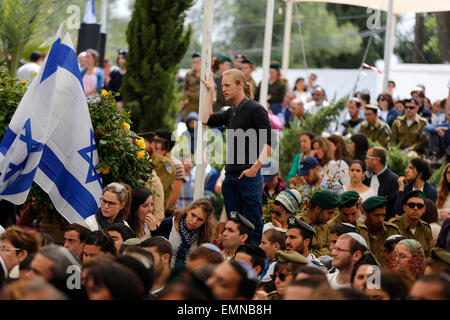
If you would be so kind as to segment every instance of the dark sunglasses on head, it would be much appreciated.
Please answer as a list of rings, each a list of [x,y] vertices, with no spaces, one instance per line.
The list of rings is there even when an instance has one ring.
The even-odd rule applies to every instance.
[[[425,205],[421,203],[417,203],[411,202],[406,204],[408,205],[408,207],[412,209],[412,208],[417,207],[419,209],[425,208],[424,207]]]

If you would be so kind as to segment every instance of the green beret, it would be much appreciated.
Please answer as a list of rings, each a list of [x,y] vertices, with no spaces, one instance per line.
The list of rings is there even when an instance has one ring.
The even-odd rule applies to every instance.
[[[341,196],[341,203],[340,207],[352,207],[357,205],[359,200],[360,196],[356,191],[345,191]]]
[[[218,56],[217,54],[217,58],[222,61],[227,61],[231,63],[232,63],[232,61],[229,57],[225,56],[219,54]]]
[[[438,260],[448,265],[450,265],[450,252],[449,252],[442,248],[438,248],[436,247],[431,249],[431,258],[437,260]]]
[[[402,204],[405,205],[408,199],[413,198],[420,198],[424,200],[425,202],[426,197],[424,193],[420,190],[414,190],[409,192],[403,197],[402,202]]]
[[[278,62],[274,62],[270,64],[270,68],[279,69],[281,68],[281,64]]]
[[[311,200],[311,204],[313,205],[317,205],[322,209],[331,209],[339,207],[341,204],[341,200],[340,196],[328,190],[321,190],[319,191],[314,193]]]
[[[255,64],[252,60],[248,59],[244,59],[241,63],[246,64],[250,64],[255,65]]]
[[[298,228],[311,233],[313,236],[316,232],[316,230],[310,225],[298,218],[292,215],[288,218],[288,229],[293,228]]]
[[[305,265],[309,263],[307,259],[301,254],[297,251],[293,250],[287,251],[289,250],[279,250],[275,253],[275,257],[277,261],[281,263],[286,262],[290,262],[300,264],[305,264]]]
[[[370,109],[376,111],[374,112],[378,112],[379,111],[379,107],[376,105],[371,104],[367,104],[364,106],[366,109]]]
[[[192,58],[196,58],[201,57],[201,54],[199,53],[193,53],[192,56]]]
[[[387,200],[385,197],[379,196],[374,196],[365,200],[362,204],[363,209],[366,211],[370,211],[377,208],[385,208],[386,206]]]

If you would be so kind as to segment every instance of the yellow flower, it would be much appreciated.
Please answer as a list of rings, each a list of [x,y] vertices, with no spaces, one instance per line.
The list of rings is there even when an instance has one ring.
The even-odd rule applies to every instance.
[[[136,145],[141,149],[145,149],[145,143],[143,138],[137,138],[139,139],[135,139]]]
[[[97,133],[103,135],[107,132],[103,129],[95,129],[95,133]]]
[[[102,90],[101,95],[103,96],[107,96],[108,92],[107,90],[103,89]]]
[[[108,174],[110,171],[110,166],[108,165],[103,166],[105,167],[100,168],[101,173],[104,174]]]
[[[118,146],[114,146],[115,151],[116,150],[119,150],[119,147]]]
[[[24,79],[20,82],[24,85],[27,83],[26,79]]]
[[[137,159],[140,159],[144,157],[146,152],[144,151],[146,150],[141,150],[137,155]]]
[[[123,126],[121,127],[127,130],[130,130],[130,125],[128,123],[124,122],[123,122],[121,126]]]

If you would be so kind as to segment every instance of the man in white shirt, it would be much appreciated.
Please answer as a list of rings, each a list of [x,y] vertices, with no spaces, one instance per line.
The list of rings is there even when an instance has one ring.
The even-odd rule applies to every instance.
[[[335,290],[340,288],[351,287],[351,273],[355,263],[368,248],[366,242],[363,237],[356,233],[350,232],[340,236],[332,250],[332,254],[333,260],[332,265],[338,270],[335,272],[327,275],[330,285]]]
[[[316,87],[314,90],[313,99],[314,100],[306,104],[304,109],[305,115],[306,116],[311,115],[315,115],[319,109],[319,108],[324,107],[326,107],[330,105],[328,101],[326,101],[325,90],[320,87]]]
[[[42,56],[40,52],[38,51],[33,51],[30,57],[30,62],[20,67],[17,71],[17,76],[21,81],[25,80],[27,82],[25,83],[26,87],[28,87],[34,78],[34,75],[38,73],[40,70],[40,64],[42,61]]]

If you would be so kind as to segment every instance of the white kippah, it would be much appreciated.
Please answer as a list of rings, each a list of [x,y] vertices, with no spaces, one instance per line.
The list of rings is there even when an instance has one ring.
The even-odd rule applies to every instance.
[[[368,246],[366,240],[360,235],[354,232],[348,232],[350,233],[345,233],[350,236],[355,240],[362,245],[367,249],[368,249]]]

